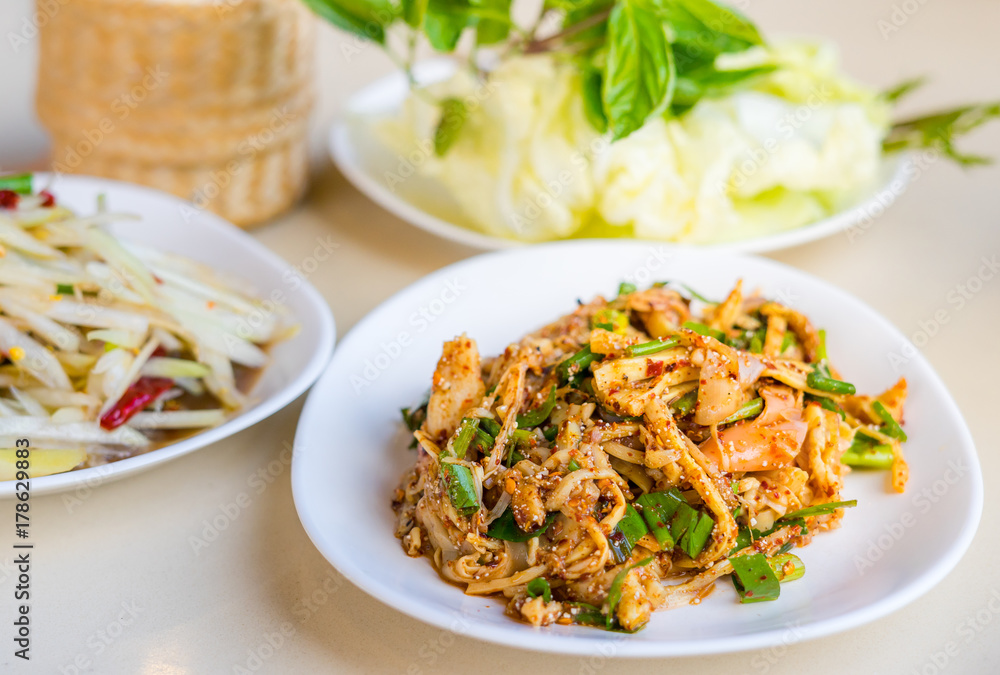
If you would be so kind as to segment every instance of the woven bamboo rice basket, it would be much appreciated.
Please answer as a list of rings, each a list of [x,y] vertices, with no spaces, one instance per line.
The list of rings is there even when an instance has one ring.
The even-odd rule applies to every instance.
[[[36,111],[53,140],[52,164],[55,171],[97,175],[149,185],[169,191],[242,226],[258,225],[290,207],[303,193],[307,180],[307,123],[313,103],[313,58],[315,21],[299,0],[59,0],[41,31]],[[39,12],[49,0],[38,0]]]

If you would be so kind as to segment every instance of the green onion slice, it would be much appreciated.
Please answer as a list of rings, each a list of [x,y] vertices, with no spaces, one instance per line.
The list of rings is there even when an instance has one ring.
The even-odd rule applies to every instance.
[[[608,630],[612,629],[616,620],[615,611],[622,597],[622,589],[626,576],[631,570],[648,564],[653,560],[654,556],[649,557],[626,567],[616,575],[609,589],[608,596],[608,611],[606,617],[606,626]]]
[[[712,328],[702,323],[689,321],[683,324],[683,327],[694,332],[704,336],[708,336],[720,341],[725,341],[725,334],[723,331]]]
[[[842,508],[849,508],[857,506],[857,500],[832,502],[810,506],[787,514],[779,518],[777,522],[783,522],[796,519],[820,515],[826,515],[832,513],[837,509]]]
[[[777,554],[768,559],[768,563],[779,582],[783,582],[796,580],[802,577],[805,572],[805,567],[803,561],[797,556],[780,550]]]
[[[472,472],[467,466],[446,462],[441,465],[445,484],[449,497],[454,507],[464,516],[468,516],[478,511],[480,507],[476,492]]]
[[[458,432],[451,449],[455,457],[463,460],[470,444],[475,437],[480,423],[480,418],[463,418],[460,425]]]
[[[559,513],[549,513],[541,527],[531,532],[526,532],[520,528],[515,519],[512,510],[508,508],[502,515],[492,522],[487,532],[488,536],[496,539],[513,542],[525,542],[542,534],[549,528]]]
[[[734,413],[720,422],[719,426],[733,423],[742,420],[758,416],[763,411],[764,405],[763,399],[758,397],[746,403]]]
[[[670,338],[665,340],[661,339],[629,346],[626,350],[626,354],[631,357],[642,356],[646,356],[678,346],[680,344],[680,340],[676,338]]]
[[[684,416],[692,412],[695,408],[697,401],[698,392],[697,389],[693,389],[677,399],[677,400],[670,404],[679,416]]]
[[[807,379],[807,385],[813,389],[838,394],[843,394],[854,395],[857,391],[853,384],[822,375],[817,369],[808,374]]]
[[[555,405],[556,397],[556,387],[553,386],[543,404],[537,408],[517,416],[517,423],[519,428],[523,429],[527,429],[536,427],[543,423],[550,415]]]
[[[887,435],[893,438],[906,442],[908,437],[902,428],[880,401],[874,401],[872,405],[875,412],[884,423],[883,431]]]
[[[551,588],[547,580],[543,577],[537,577],[528,583],[526,587],[526,591],[529,597],[536,598],[541,595],[544,602],[547,603],[551,602],[552,595],[551,592]]]
[[[575,376],[583,372],[593,363],[601,358],[601,356],[592,352],[588,343],[582,349],[572,356],[560,363],[557,367],[557,372],[562,382],[568,382]]]
[[[775,600],[779,597],[780,591],[779,581],[763,553],[756,552],[730,558],[730,562],[733,567],[733,582],[740,597],[740,603],[750,603]]]

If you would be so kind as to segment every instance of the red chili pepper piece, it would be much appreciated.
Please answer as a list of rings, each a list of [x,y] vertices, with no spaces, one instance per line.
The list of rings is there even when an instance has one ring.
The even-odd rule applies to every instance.
[[[142,377],[129,387],[113,408],[106,413],[100,420],[101,427],[109,431],[121,426],[137,413],[143,410],[173,386],[173,380],[169,378],[155,377]]]
[[[20,196],[15,192],[11,190],[0,190],[0,208],[13,209],[17,207]]]
[[[55,198],[53,194],[46,190],[43,190],[38,193],[38,197],[42,197],[41,207],[51,207],[55,205]]]

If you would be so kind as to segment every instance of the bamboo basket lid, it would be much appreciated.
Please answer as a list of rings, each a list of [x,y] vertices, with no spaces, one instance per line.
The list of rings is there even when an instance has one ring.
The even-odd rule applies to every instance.
[[[52,163],[57,171],[88,173],[151,185],[177,194],[244,226],[260,223],[288,208],[303,193],[307,179],[306,141],[309,115],[313,105],[315,21],[299,0],[61,0],[64,4],[41,29],[36,111],[53,139]]]

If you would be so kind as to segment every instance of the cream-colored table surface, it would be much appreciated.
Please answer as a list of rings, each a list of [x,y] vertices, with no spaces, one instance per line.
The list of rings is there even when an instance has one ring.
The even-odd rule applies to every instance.
[[[1000,254],[1000,168],[964,172],[941,162],[929,168],[893,209],[853,243],[845,235],[774,254],[775,258],[832,281],[871,304],[909,336],[933,333],[923,348],[964,411],[979,446],[988,491],[978,538],[956,570],[929,594],[886,619],[833,637],[761,652],[674,660],[613,661],[539,655],[454,636],[409,618],[372,599],[340,577],[313,548],[296,518],[284,452],[293,437],[301,402],[233,438],[149,472],[87,493],[34,498],[33,659],[29,668],[12,658],[11,626],[0,627],[0,671],[173,674],[249,672],[290,673],[658,672],[711,673],[1000,673],[1000,602],[1000,552],[998,537],[1000,463],[994,426],[999,418],[1000,279],[990,279],[960,308],[951,296]],[[428,236],[378,209],[348,185],[324,156],[324,129],[345,95],[391,66],[375,47],[342,50],[346,38],[324,27],[319,57],[322,94],[314,131],[315,181],[302,207],[254,235],[295,265],[324,240],[336,245],[336,252],[310,278],[332,305],[341,335],[379,302],[422,275],[476,252]],[[789,0],[738,2],[770,31],[826,34],[841,42],[848,70],[880,86],[923,72],[933,81],[906,106],[911,109],[1000,95],[1000,49],[996,41],[1000,4],[992,0],[846,0],[838,3]],[[16,51],[8,45],[10,32],[22,32],[29,0],[0,2],[0,169],[17,168],[41,157],[45,142],[30,113],[34,42]],[[245,496],[250,503],[210,546],[195,553],[190,542],[210,520]],[[971,146],[1000,158],[1000,125],[975,135]],[[9,616],[14,580],[7,565],[0,567],[0,613]],[[10,534],[4,530],[0,561],[10,561]],[[0,513],[12,517],[12,502],[0,502]],[[934,329],[934,316],[948,321]]]

